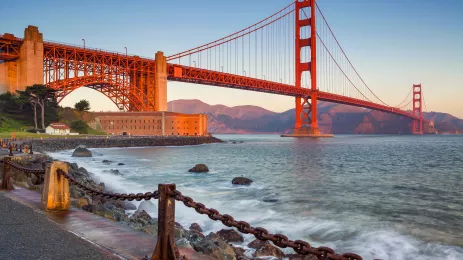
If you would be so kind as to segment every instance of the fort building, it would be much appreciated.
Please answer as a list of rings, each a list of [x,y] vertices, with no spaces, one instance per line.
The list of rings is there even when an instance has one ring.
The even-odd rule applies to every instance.
[[[171,112],[154,111],[156,112],[95,112],[96,117],[94,122],[89,123],[92,124],[101,124],[101,129],[110,134],[119,135],[138,135],[161,136],[169,136],[173,135],[180,136],[198,136],[207,135],[207,116],[203,114],[186,114]]]

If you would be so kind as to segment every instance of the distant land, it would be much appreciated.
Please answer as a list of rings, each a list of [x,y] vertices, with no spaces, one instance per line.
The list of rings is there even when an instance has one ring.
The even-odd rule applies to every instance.
[[[184,113],[204,113],[208,115],[208,128],[209,132],[218,134],[233,133],[241,134],[254,133],[287,133],[292,131],[294,122],[295,113],[293,109],[280,113],[273,112],[257,106],[248,105],[242,106],[228,107],[224,105],[210,105],[199,100],[175,100],[168,103],[168,111]],[[339,104],[324,102],[319,102],[319,108],[318,110],[320,130],[324,133],[343,134],[407,134],[411,133],[411,128],[412,120],[392,114]],[[426,133],[453,134],[463,134],[463,120],[446,113],[433,112],[423,113],[426,119],[434,121],[434,127],[425,125],[424,129]]]

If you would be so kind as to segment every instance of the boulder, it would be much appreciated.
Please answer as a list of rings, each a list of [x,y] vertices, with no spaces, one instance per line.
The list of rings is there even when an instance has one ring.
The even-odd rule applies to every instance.
[[[123,163],[119,163],[116,165],[121,166],[126,165]]]
[[[150,201],[145,200],[143,201],[142,201],[138,207],[137,212],[140,211],[145,210],[147,212],[157,212],[157,208],[155,204],[154,203]]]
[[[110,169],[109,171],[107,170],[103,170],[103,172],[111,173],[111,174],[119,176],[122,176],[122,172],[121,174],[120,171],[116,169]]]
[[[236,177],[232,180],[232,184],[237,185],[252,185],[250,184],[254,181],[253,180],[243,177]]]
[[[109,164],[113,162],[109,160],[108,159],[107,161],[106,159],[101,162],[107,164]]]
[[[219,231],[218,230],[217,234],[221,239],[227,242],[243,242],[244,240],[243,236],[236,231],[232,229],[223,229]]]
[[[196,166],[190,169],[189,172],[194,172],[198,173],[209,172],[209,171],[208,167],[204,164],[196,164]]]
[[[72,157],[92,157],[92,152],[86,148],[84,147],[77,147],[74,151],[72,155]]]
[[[280,249],[274,246],[269,243],[265,244],[264,244],[255,251],[253,255],[254,257],[267,256],[272,256],[277,258],[278,259],[284,259],[282,258],[286,255]]]
[[[132,203],[128,201],[124,201],[123,208],[126,210],[137,210],[136,204],[135,206],[133,203]]]
[[[132,217],[133,219],[137,219],[149,222],[152,218],[145,210],[142,210],[140,211],[135,212],[135,213]]]
[[[236,256],[237,260],[247,260],[251,259],[249,258],[245,255],[245,251],[247,251],[243,248],[239,247],[233,247],[234,252]]]
[[[269,241],[263,241],[256,239],[252,241],[247,245],[250,248],[257,249],[265,245],[265,244],[269,244]]]
[[[195,223],[192,223],[189,228],[189,230],[191,230],[199,232],[203,232],[203,231],[199,224]]]
[[[193,249],[198,252],[201,252],[205,254],[215,258],[215,259],[228,260],[236,260],[235,253],[232,246],[221,240],[220,240],[203,239],[196,242],[192,242]]]

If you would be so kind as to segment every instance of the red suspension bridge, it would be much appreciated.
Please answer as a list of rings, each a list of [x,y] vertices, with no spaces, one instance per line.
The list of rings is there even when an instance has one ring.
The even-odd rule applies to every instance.
[[[65,44],[43,41],[36,27],[27,27],[24,38],[17,38],[10,34],[0,35],[0,75],[3,64],[5,70],[10,71],[16,61],[18,72],[15,79],[8,78],[8,90],[20,89],[32,83],[44,83],[57,90],[59,102],[75,89],[83,86],[95,89],[110,98],[119,108],[129,111],[167,111],[167,80],[176,81],[270,93],[295,97],[296,119],[294,130],[294,135],[311,136],[319,136],[317,113],[317,104],[319,100],[361,107],[390,113],[413,119],[413,133],[422,135],[424,119],[422,115],[424,100],[421,85],[413,85],[405,99],[398,105],[387,104],[377,96],[352,64],[329,25],[315,0],[297,0],[274,14],[248,27],[227,36],[189,50],[165,57],[160,51],[154,59]],[[31,68],[39,71],[38,75],[30,72]],[[30,64],[33,59],[39,60],[36,64]]]

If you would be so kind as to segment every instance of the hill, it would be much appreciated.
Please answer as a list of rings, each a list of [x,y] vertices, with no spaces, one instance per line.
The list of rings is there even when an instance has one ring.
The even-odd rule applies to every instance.
[[[184,113],[206,113],[209,117],[209,123],[208,128],[211,133],[286,133],[292,131],[295,117],[295,111],[293,109],[280,113],[273,112],[257,106],[240,106],[230,107],[222,105],[209,105],[199,100],[176,100],[168,103],[169,111]],[[405,134],[411,132],[412,120],[392,114],[339,104],[324,102],[320,102],[318,112],[320,129],[323,133],[346,134]],[[435,122],[435,127],[429,126],[425,126],[425,133],[463,133],[463,120],[444,113],[431,112],[433,113],[425,113],[424,117]]]

